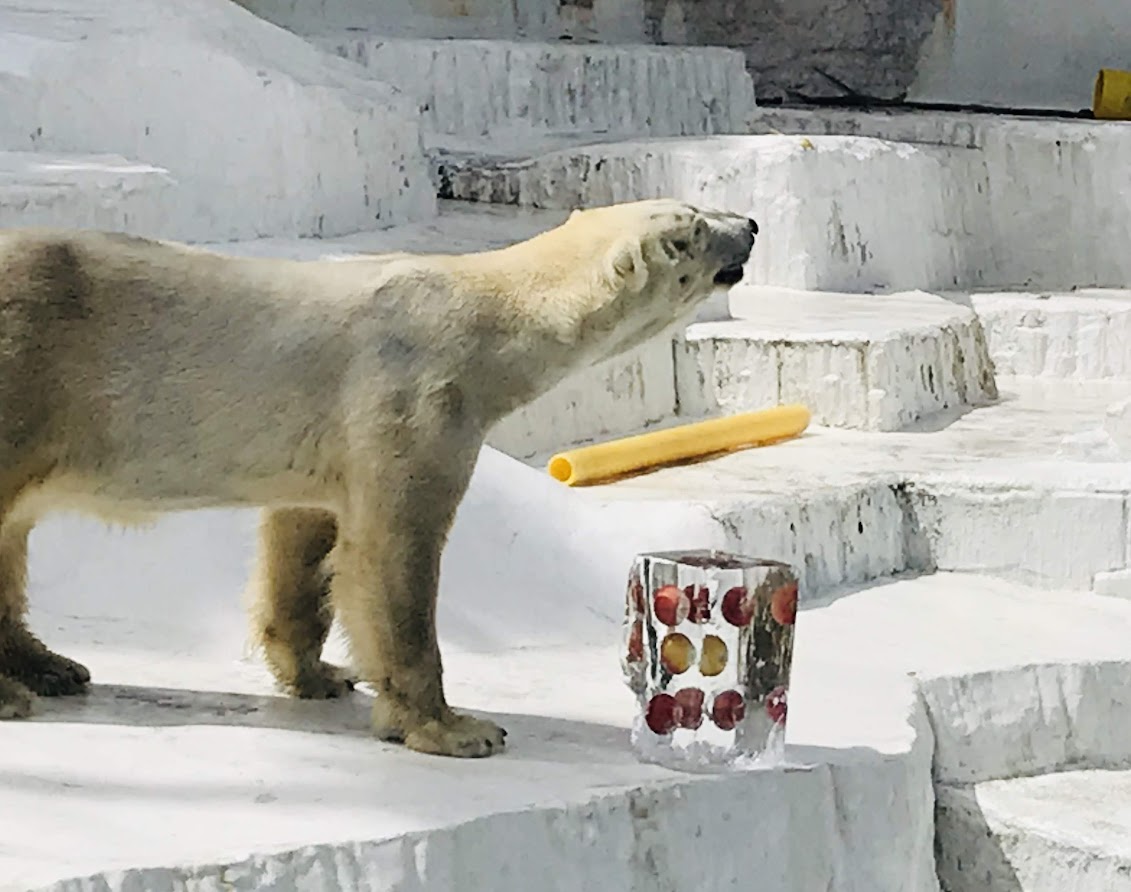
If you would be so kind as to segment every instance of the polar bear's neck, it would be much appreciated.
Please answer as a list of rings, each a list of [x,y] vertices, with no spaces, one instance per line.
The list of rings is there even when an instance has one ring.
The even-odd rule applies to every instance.
[[[626,318],[624,307],[600,268],[579,259],[549,268],[512,249],[478,255],[464,255],[460,260],[461,305],[476,308],[477,329],[484,342],[475,344],[484,373],[497,388],[497,407],[500,417],[552,388],[570,374],[632,346],[636,319]]]

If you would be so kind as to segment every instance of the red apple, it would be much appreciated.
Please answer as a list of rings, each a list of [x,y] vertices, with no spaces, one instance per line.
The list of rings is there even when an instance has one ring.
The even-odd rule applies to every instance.
[[[731,730],[745,717],[745,705],[742,695],[733,690],[726,690],[717,695],[714,700],[712,708],[712,718],[715,724],[722,730]]]
[[[644,588],[642,583],[638,574],[634,572],[630,578],[627,593],[627,600],[631,610],[636,614],[643,614],[645,608],[644,597]]]
[[[682,718],[682,708],[672,695],[665,693],[658,693],[650,700],[645,710],[645,722],[652,731],[659,735],[669,734],[679,725]]]
[[[644,654],[643,621],[640,619],[636,619],[631,626],[627,640],[627,660],[630,662],[639,662],[643,660]]]
[[[753,599],[749,598],[747,590],[744,586],[737,586],[728,590],[724,595],[720,604],[720,609],[724,619],[732,625],[740,627],[748,625],[752,620],[754,612],[754,606]]]
[[[703,721],[703,705],[705,696],[703,691],[697,688],[683,688],[674,695],[675,700],[682,710],[682,715],[679,723],[680,727],[692,730],[699,728]]]
[[[796,617],[798,597],[798,584],[794,582],[785,585],[774,591],[771,597],[771,614],[775,621],[783,625],[793,625]]]
[[[688,670],[696,658],[695,648],[689,638],[682,633],[674,632],[666,635],[660,645],[660,661],[663,668],[675,676]]]
[[[707,586],[701,586],[697,588],[693,585],[688,585],[683,589],[684,595],[688,598],[690,607],[688,617],[691,622],[699,624],[710,621],[709,592]]]
[[[656,591],[653,600],[653,606],[654,614],[658,621],[670,627],[674,627],[686,619],[690,610],[690,602],[686,595],[675,585],[666,585]]]
[[[766,712],[770,719],[775,723],[785,723],[787,716],[787,689],[783,686],[777,686],[767,697],[765,703]]]

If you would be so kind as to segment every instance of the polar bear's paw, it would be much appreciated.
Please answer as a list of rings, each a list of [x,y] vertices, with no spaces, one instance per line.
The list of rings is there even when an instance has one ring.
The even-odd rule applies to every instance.
[[[50,697],[75,695],[85,692],[91,677],[87,668],[79,663],[52,651],[36,641],[30,645],[17,651],[11,658],[0,664],[0,670],[38,695]]]
[[[319,660],[311,667],[299,671],[291,684],[285,686],[292,695],[302,699],[335,699],[345,696],[354,689],[357,679],[347,669]]]
[[[24,685],[6,676],[0,675],[0,720],[27,717],[31,713],[35,697],[34,693]]]
[[[449,711],[446,719],[429,721],[405,734],[404,743],[410,749],[429,754],[468,758],[485,757],[502,751],[505,747],[506,731],[492,722]]]
[[[423,753],[464,758],[480,758],[502,752],[505,747],[506,730],[491,722],[445,708],[442,718],[413,721],[405,718],[405,714],[379,696],[373,705],[373,729],[380,739],[401,742],[410,749]]]

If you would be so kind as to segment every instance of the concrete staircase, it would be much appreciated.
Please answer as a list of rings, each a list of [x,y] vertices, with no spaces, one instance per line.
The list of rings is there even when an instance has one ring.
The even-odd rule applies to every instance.
[[[57,6],[49,16],[0,0],[0,79],[12,100],[0,129],[0,224],[90,226],[194,240],[231,253],[310,258],[389,250],[477,250],[521,240],[561,222],[570,207],[668,194],[753,214],[763,229],[747,278],[718,318],[681,325],[645,346],[580,374],[498,425],[483,456],[445,558],[441,626],[453,701],[509,717],[512,756],[444,767],[374,743],[365,733],[365,697],[336,705],[279,703],[258,666],[243,659],[238,597],[253,521],[237,511],[166,519],[153,532],[111,536],[86,521],[49,523],[33,540],[34,621],[49,640],[90,663],[102,684],[85,705],[53,704],[45,718],[0,735],[0,813],[24,816],[0,848],[0,890],[165,888],[455,890],[727,888],[757,876],[766,892],[1052,892],[1129,889],[1131,614],[1131,583],[1131,254],[1130,125],[963,116],[756,110],[740,54],[706,49],[520,41],[518,19],[551,18],[550,4],[519,2],[495,39],[443,39],[420,22],[392,37],[351,29],[371,5],[274,3],[274,16],[304,40],[221,0],[183,12],[153,0]],[[631,706],[614,669],[623,573],[633,553],[671,544],[724,547],[789,559],[802,570],[805,596],[791,698],[789,768],[718,779],[638,765],[624,747]],[[568,445],[783,401],[809,404],[816,426],[799,440],[586,490],[565,490],[538,469],[549,453]],[[73,582],[115,597],[75,607]]]

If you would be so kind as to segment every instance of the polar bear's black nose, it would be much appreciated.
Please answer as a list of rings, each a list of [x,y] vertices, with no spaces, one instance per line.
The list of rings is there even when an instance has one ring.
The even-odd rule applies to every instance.
[[[752,235],[757,235],[759,231],[758,223],[752,218],[747,218],[747,225],[749,230]]]

